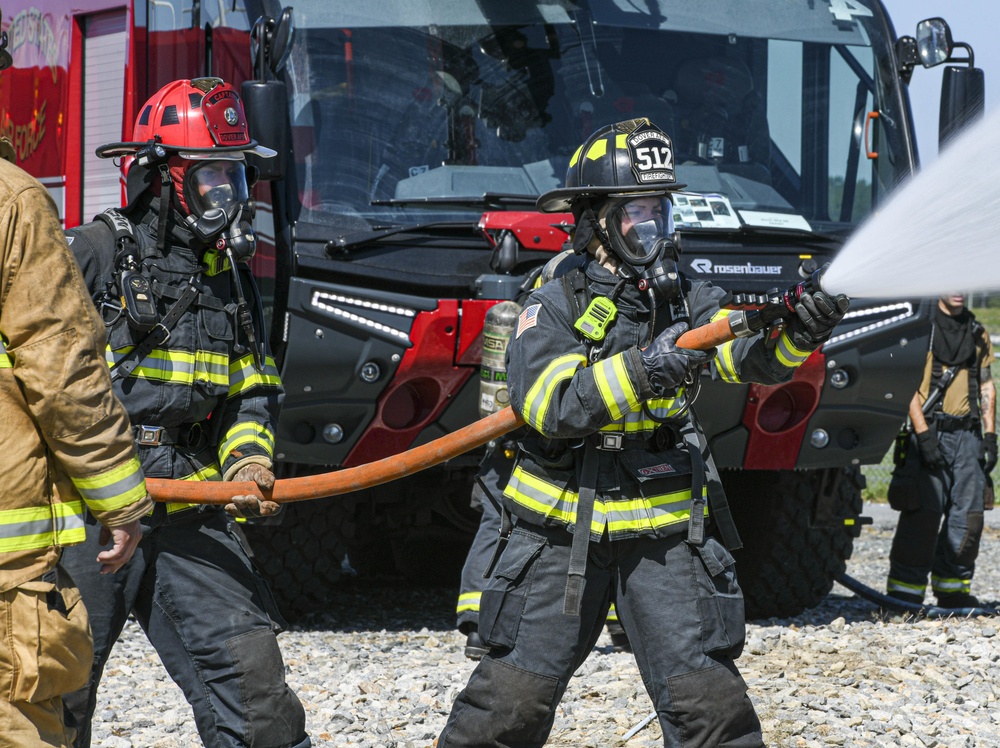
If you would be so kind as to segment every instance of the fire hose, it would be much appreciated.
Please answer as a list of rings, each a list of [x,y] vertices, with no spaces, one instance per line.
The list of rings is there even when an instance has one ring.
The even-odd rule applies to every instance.
[[[150,478],[146,481],[148,492],[155,501],[209,504],[227,504],[233,496],[250,495],[280,503],[284,503],[330,497],[358,491],[402,478],[446,461],[525,425],[523,419],[508,406],[490,415],[435,440],[393,456],[355,467],[316,475],[277,480],[270,491],[263,491],[253,482],[226,482],[190,481]],[[768,295],[737,295],[733,305],[740,307],[722,318],[684,333],[676,340],[679,347],[700,350],[707,350],[737,338],[754,334],[776,320],[792,312],[801,294],[820,287],[821,268],[808,279],[783,292],[774,292]]]

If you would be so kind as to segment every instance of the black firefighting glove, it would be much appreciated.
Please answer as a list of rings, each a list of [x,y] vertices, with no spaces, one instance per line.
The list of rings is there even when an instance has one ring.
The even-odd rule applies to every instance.
[[[689,372],[706,363],[714,357],[716,349],[704,351],[676,347],[676,340],[690,328],[686,322],[676,322],[658,335],[651,344],[640,352],[642,361],[654,396],[661,397],[669,390],[673,390],[683,384]]]
[[[931,469],[936,469],[943,468],[946,463],[943,455],[940,449],[940,445],[934,430],[928,429],[927,431],[915,433],[920,459],[925,466]]]
[[[997,437],[996,433],[986,433],[983,435],[980,460],[984,470],[987,474],[991,473],[998,461],[998,450]]]
[[[270,500],[263,500],[254,494],[233,496],[231,502],[225,505],[225,511],[236,518],[253,518],[273,516],[280,512],[282,508],[281,504]],[[254,482],[263,490],[269,490],[273,488],[275,479],[273,472],[265,466],[255,463],[250,463],[239,469],[232,478],[232,482]]]
[[[850,300],[844,293],[833,296],[818,290],[811,293],[803,293],[795,306],[796,316],[790,318],[789,332],[796,347],[807,350],[813,350],[819,347],[830,335],[835,327],[843,318],[850,305]]]

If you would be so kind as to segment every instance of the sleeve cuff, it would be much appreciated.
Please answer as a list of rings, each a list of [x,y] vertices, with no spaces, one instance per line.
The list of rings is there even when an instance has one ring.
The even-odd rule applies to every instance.
[[[223,481],[231,481],[237,472],[243,467],[249,464],[259,464],[269,469],[272,469],[273,464],[271,459],[264,455],[248,455],[238,459],[224,471]]]

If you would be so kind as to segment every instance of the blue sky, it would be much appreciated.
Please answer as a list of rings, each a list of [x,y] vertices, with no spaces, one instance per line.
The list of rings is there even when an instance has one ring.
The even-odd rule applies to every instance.
[[[1000,44],[996,41],[1000,30],[1000,0],[883,0],[898,36],[915,34],[916,24],[925,18],[937,16],[943,17],[950,25],[954,41],[968,43],[974,50],[976,66],[985,70],[987,112],[1000,104]],[[937,157],[938,117],[943,66],[927,69],[918,66],[914,71],[910,86],[910,94],[916,125],[918,146],[922,164],[926,166]]]

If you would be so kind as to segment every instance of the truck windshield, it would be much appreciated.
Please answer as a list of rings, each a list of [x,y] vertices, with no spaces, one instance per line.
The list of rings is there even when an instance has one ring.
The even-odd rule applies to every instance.
[[[572,153],[598,126],[645,116],[674,138],[678,180],[689,185],[675,205],[675,217],[684,230],[731,230],[750,224],[838,234],[858,223],[913,166],[907,115],[892,59],[889,26],[873,0],[776,3],[771,0],[645,0],[510,2],[506,0],[396,0],[374,4],[343,0],[305,0],[294,3],[295,42],[285,72],[290,89],[297,219],[351,230],[443,220],[467,220],[481,213],[483,194],[532,197],[561,185]]]

